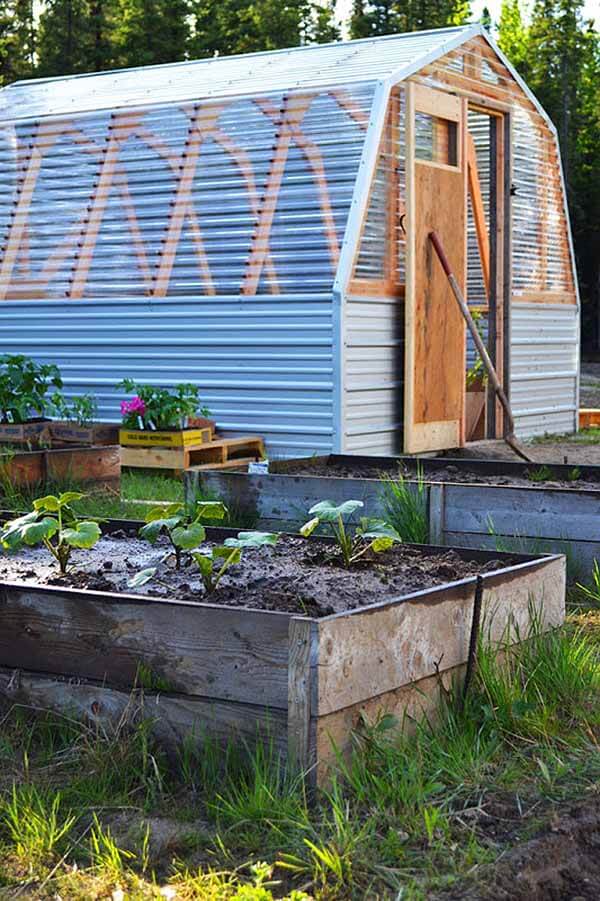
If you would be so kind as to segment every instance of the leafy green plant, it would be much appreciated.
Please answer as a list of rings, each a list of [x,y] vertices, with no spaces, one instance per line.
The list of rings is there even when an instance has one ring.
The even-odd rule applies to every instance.
[[[309,537],[322,523],[328,526],[341,552],[344,565],[348,568],[369,550],[379,553],[388,549],[395,543],[402,540],[395,528],[382,520],[378,520],[362,518],[354,534],[350,532],[345,521],[365,505],[359,500],[348,500],[338,506],[327,500],[315,504],[308,512],[312,518],[300,528],[300,534],[305,537]]]
[[[39,363],[24,355],[13,355],[7,354],[0,356],[0,421],[4,423],[25,423],[31,416],[32,412],[43,416],[47,406],[46,395],[52,385],[59,390],[63,384],[59,369],[55,364]]]
[[[484,388],[487,383],[488,377],[481,358],[478,354],[474,363],[467,371],[466,376],[466,384],[467,388],[472,387],[479,382]],[[478,310],[472,310],[472,317],[479,335],[484,343],[486,341],[481,322],[482,318],[482,313]]]
[[[81,427],[85,427],[91,425],[97,417],[98,409],[97,402],[94,396],[90,394],[86,394],[75,398],[69,403],[61,392],[55,392],[50,399],[54,414],[70,422],[74,422]]]
[[[138,430],[140,418],[144,428],[167,429],[184,428],[188,417],[193,416],[200,408],[199,387],[190,383],[180,383],[171,390],[155,386],[140,384],[131,379],[125,379],[118,385],[127,391],[136,393],[132,401],[122,401],[121,408],[124,426]],[[204,416],[210,415],[208,409],[202,406],[199,412]]]
[[[581,469],[578,467],[574,467],[567,473],[567,480],[573,482],[578,481],[581,477]]]
[[[414,543],[429,543],[429,528],[427,512],[427,496],[422,466],[417,464],[416,482],[409,482],[401,472],[396,479],[384,473],[381,479],[381,486],[380,501],[384,514],[385,520],[393,526],[403,541]]]
[[[140,529],[139,536],[153,544],[164,534],[168,539],[172,549],[164,559],[174,555],[176,569],[181,569],[183,552],[195,550],[206,538],[205,528],[200,521],[204,519],[223,519],[227,513],[227,507],[220,501],[197,501],[195,507],[195,515],[188,513],[183,503],[173,503],[166,506],[158,506],[151,509],[146,516],[146,524]],[[129,582],[132,587],[146,583],[155,573],[157,568],[149,568],[140,572]]]
[[[543,465],[535,469],[527,471],[527,478],[533,482],[543,482],[551,480],[553,476],[552,470],[546,465]]]
[[[227,538],[223,545],[217,545],[205,551],[199,551],[192,553],[192,557],[198,566],[206,593],[211,595],[216,589],[220,581],[230,567],[241,562],[243,550],[267,545],[271,546],[275,545],[278,539],[278,535],[274,533],[251,531],[238,533],[237,538]]]
[[[0,545],[7,550],[15,550],[24,546],[43,545],[57,561],[62,574],[66,573],[73,548],[88,549],[94,546],[101,536],[101,530],[97,522],[79,519],[70,504],[85,497],[82,493],[69,491],[56,496],[51,494],[33,501],[33,511],[6,523],[0,531]]]

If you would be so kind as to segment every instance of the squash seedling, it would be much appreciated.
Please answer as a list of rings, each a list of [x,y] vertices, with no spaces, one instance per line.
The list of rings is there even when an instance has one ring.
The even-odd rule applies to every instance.
[[[93,547],[101,536],[101,530],[97,522],[79,519],[71,506],[73,502],[82,499],[84,495],[77,492],[65,492],[57,496],[49,495],[35,500],[31,512],[6,523],[0,532],[0,545],[7,550],[14,550],[24,546],[33,546],[41,544],[51,553],[58,563],[61,574],[65,574],[68,569],[70,557],[73,548],[88,549]]]
[[[205,529],[201,523],[202,519],[223,520],[227,513],[227,509],[224,504],[218,501],[197,501],[195,515],[189,515],[183,503],[174,503],[164,507],[156,507],[151,509],[146,517],[146,524],[140,529],[139,536],[154,544],[160,535],[166,535],[172,548],[165,559],[172,555],[175,559],[175,568],[180,570],[183,553],[198,547],[205,539]]]
[[[216,589],[221,579],[230,567],[241,562],[243,550],[250,548],[268,545],[274,546],[278,539],[278,534],[253,531],[238,533],[237,538],[227,538],[223,544],[210,548],[206,552],[198,551],[192,553],[193,560],[197,563],[206,593],[211,595]]]
[[[310,536],[320,524],[327,524],[341,552],[344,565],[349,567],[369,550],[379,553],[388,549],[395,543],[401,542],[401,537],[393,527],[382,520],[362,518],[353,536],[349,531],[345,522],[354,513],[363,507],[363,502],[356,500],[349,500],[339,505],[335,505],[330,501],[322,501],[310,508],[309,514],[312,518],[301,527],[300,534],[305,537]]]

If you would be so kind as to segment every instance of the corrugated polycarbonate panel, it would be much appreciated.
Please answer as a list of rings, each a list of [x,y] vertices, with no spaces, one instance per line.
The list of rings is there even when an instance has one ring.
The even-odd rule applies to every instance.
[[[323,45],[318,45],[240,56],[220,57],[189,62],[55,79],[20,82],[0,91],[0,119],[13,119],[75,113],[115,107],[132,107],[150,103],[179,102],[191,99],[265,93],[313,88],[384,78],[443,47],[445,42],[470,29],[459,27]]]
[[[514,195],[512,203],[512,218],[513,288],[517,293],[540,290],[573,292],[567,230],[564,212],[562,193],[557,165],[558,161],[554,136],[536,122],[537,117],[523,109],[517,109],[514,114],[513,131],[513,177]]]
[[[573,431],[577,428],[578,328],[578,312],[575,306],[565,305],[528,304],[518,302],[511,306],[511,342],[510,397],[518,435],[525,437],[549,433],[561,433]]]
[[[368,84],[297,94],[273,94],[180,106],[171,104],[131,113],[117,109],[42,121],[20,121],[4,129],[0,150],[0,246],[2,250],[0,289],[9,299],[76,298],[193,297],[210,294],[321,292],[332,288],[372,104],[373,86]]]
[[[347,452],[376,455],[397,453],[401,448],[403,405],[403,330],[404,306],[402,301],[389,298],[371,298],[346,296],[345,301],[345,323],[344,327],[345,359],[344,384],[345,389],[343,450]]]
[[[473,139],[476,154],[478,174],[486,224],[489,233],[490,213],[490,116],[471,109],[468,113],[468,126],[469,132]],[[487,306],[489,299],[486,292],[481,261],[481,256],[477,236],[470,193],[468,197],[467,240],[467,297],[469,305],[480,305]]]
[[[182,381],[198,384],[202,398],[221,427],[231,434],[264,434],[270,456],[300,456],[333,451],[333,335],[331,295],[294,295],[286,297],[246,298],[228,296],[194,301],[107,301],[60,303],[50,301],[0,304],[0,329],[3,352],[22,352],[39,360],[57,363],[64,375],[68,395],[95,394],[102,420],[119,419],[119,401],[126,395],[115,386],[123,377],[132,377],[141,382],[170,387]]]

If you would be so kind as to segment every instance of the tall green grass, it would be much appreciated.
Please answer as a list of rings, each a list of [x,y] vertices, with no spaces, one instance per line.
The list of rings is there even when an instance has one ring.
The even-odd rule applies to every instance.
[[[429,543],[429,530],[427,510],[427,496],[422,467],[418,465],[415,480],[410,482],[402,473],[394,478],[386,474],[382,476],[381,481],[380,503],[385,519],[396,529],[403,541],[413,543]]]

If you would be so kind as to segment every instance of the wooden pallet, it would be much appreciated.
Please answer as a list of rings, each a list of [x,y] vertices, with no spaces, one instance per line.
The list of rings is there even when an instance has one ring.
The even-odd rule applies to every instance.
[[[264,443],[262,438],[257,435],[237,438],[220,439],[204,444],[188,447],[165,448],[161,447],[122,447],[122,465],[135,468],[157,468],[183,471],[193,469],[232,469],[241,467],[264,456]]]

